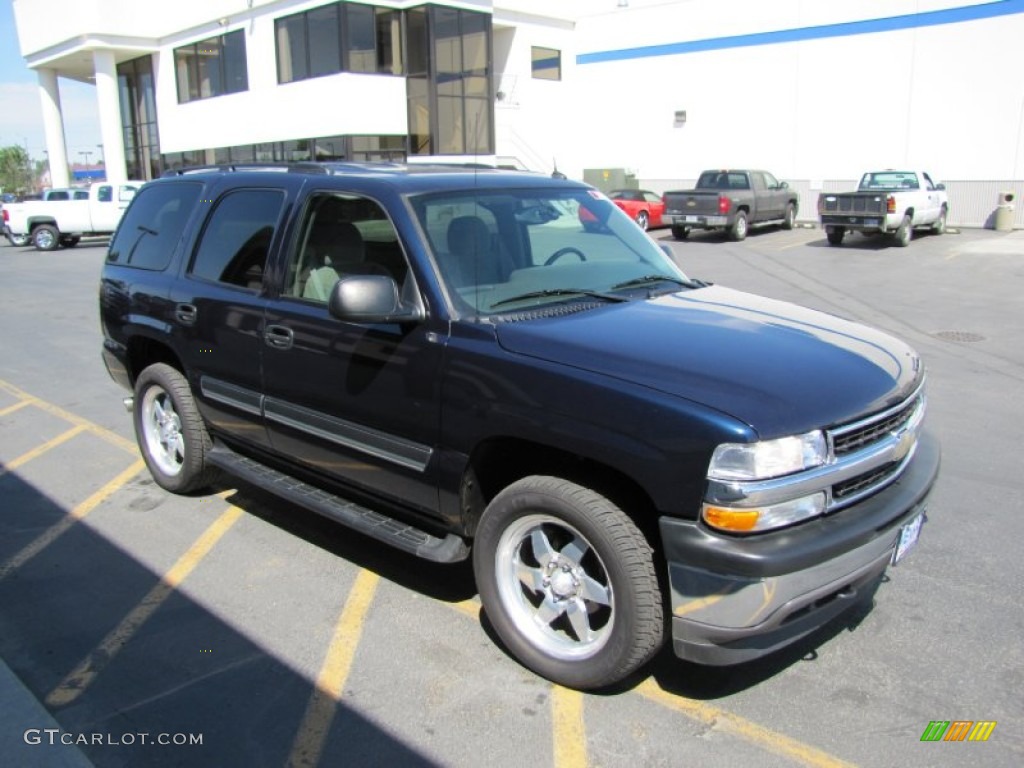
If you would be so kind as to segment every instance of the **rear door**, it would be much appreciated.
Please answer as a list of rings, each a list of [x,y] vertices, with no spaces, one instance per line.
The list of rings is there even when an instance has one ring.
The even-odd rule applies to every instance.
[[[361,324],[338,320],[327,311],[327,299],[335,282],[346,274],[390,275],[405,296],[417,296],[417,287],[395,228],[381,203],[361,194],[321,190],[310,192],[302,204],[301,220],[284,256],[279,298],[266,307],[266,328],[258,343],[262,345],[266,422],[274,451],[335,482],[399,502],[412,503],[421,512],[436,516],[438,504],[436,485],[440,371],[447,331],[446,322],[429,316],[425,322],[410,324]]]
[[[171,295],[175,344],[189,374],[190,384],[205,418],[213,429],[237,441],[263,448],[270,447],[262,417],[262,368],[264,314],[267,303],[264,287],[269,252],[280,237],[285,212],[302,180],[281,174],[279,183],[239,186],[229,179],[207,190],[200,204],[201,223],[198,236],[189,244],[184,265],[184,279],[176,280]]]

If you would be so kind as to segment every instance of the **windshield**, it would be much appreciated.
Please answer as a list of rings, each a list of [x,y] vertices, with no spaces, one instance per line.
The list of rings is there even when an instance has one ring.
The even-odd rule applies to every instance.
[[[623,301],[692,286],[680,270],[652,239],[602,193],[586,188],[471,190],[419,196],[411,204],[427,237],[445,289],[459,314],[488,315],[515,312],[541,305],[586,299],[590,301]]]

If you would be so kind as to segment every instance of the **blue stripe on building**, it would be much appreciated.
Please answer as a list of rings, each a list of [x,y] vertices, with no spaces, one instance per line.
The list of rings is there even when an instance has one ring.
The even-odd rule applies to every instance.
[[[1024,13],[1024,0],[998,0],[992,3],[898,16],[744,35],[732,36],[581,54],[576,57],[577,64],[588,64],[747,47],[796,42],[918,28],[966,22],[1015,14]]]

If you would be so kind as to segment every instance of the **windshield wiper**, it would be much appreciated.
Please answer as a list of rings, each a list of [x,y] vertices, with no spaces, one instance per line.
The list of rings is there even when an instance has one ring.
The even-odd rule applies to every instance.
[[[685,280],[672,276],[657,274],[652,274],[631,279],[612,286],[612,290],[616,290],[641,286],[664,281],[673,282],[679,285],[690,287],[700,287],[702,284],[697,281]]]
[[[613,302],[619,302],[630,301],[627,297],[585,289],[560,288],[533,291],[502,299],[491,304],[491,309],[504,305],[528,299],[558,296],[585,296]]]

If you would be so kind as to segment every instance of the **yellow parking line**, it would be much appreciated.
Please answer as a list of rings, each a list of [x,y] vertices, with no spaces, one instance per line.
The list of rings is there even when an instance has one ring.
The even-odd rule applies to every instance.
[[[19,456],[8,463],[0,469],[0,477],[14,470],[54,448],[66,442],[87,429],[84,425],[79,424],[64,432],[43,444]]]
[[[555,768],[585,768],[587,764],[586,735],[584,719],[584,698],[581,692],[554,685],[551,694],[553,733],[554,761]]]
[[[0,380],[0,388],[19,400],[23,400],[43,411],[76,425],[83,427],[102,439],[130,453],[137,454],[137,448],[136,443],[64,409],[35,397],[4,380]]]
[[[663,690],[651,679],[647,679],[637,687],[636,691],[644,698],[708,725],[713,725],[758,747],[804,765],[820,768],[853,768],[852,764],[841,760],[825,752],[721,709],[698,701],[671,694]]]
[[[700,722],[721,727],[723,731],[752,743],[756,746],[812,768],[855,768],[854,764],[842,760],[814,747],[728,712],[695,700],[668,693],[660,688],[650,677],[636,688],[635,692],[652,702]],[[556,768],[574,768],[587,765],[585,730],[583,718],[583,695],[556,685],[552,689],[553,735]],[[477,618],[481,606],[474,599],[456,603],[447,603],[449,607],[464,615]]]
[[[96,507],[140,473],[145,466],[143,460],[138,460],[74,508],[61,520],[31,542],[0,566],[0,581],[48,546]]]
[[[292,746],[287,765],[291,768],[299,766],[315,766],[319,764],[324,745],[339,701],[349,674],[362,631],[363,625],[380,578],[377,574],[362,569],[357,576],[335,628],[331,642],[314,690]]]
[[[32,404],[32,400],[22,400],[0,410],[0,417],[6,416]]]
[[[114,630],[109,633],[95,650],[76,666],[46,698],[45,703],[50,707],[62,707],[76,700],[156,611],[240,517],[244,513],[241,509],[232,505],[214,521],[189,549]]]

